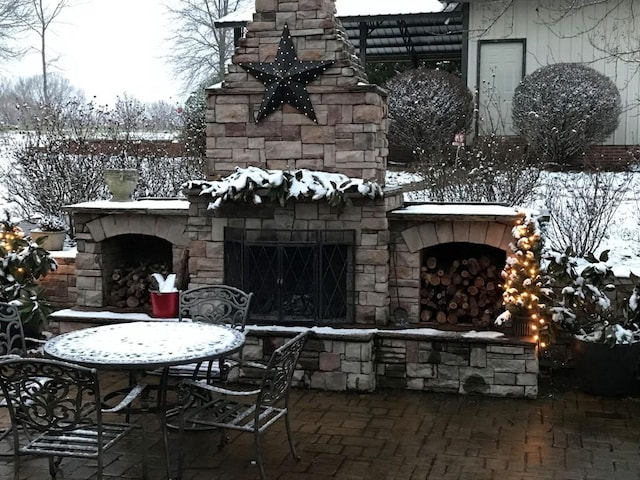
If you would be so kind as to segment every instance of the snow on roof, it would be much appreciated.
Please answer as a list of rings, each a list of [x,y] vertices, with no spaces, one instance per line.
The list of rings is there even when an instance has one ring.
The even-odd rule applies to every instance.
[[[382,188],[375,182],[349,177],[343,174],[301,169],[288,171],[278,170],[264,170],[257,167],[250,166],[246,168],[236,167],[236,172],[218,181],[190,181],[184,184],[183,188],[200,190],[200,195],[210,195],[213,200],[209,205],[209,209],[217,209],[226,201],[248,201],[258,205],[262,203],[261,194],[269,197],[278,199],[283,204],[290,198],[298,199],[302,197],[314,200],[326,199],[332,206],[339,206],[348,202],[345,197],[350,194],[374,199],[383,196]]]
[[[337,16],[355,16],[405,14],[428,13],[434,13],[441,12],[444,8],[442,3],[437,0],[397,0],[380,2],[368,0],[336,0],[336,4]]]
[[[437,13],[444,10],[443,4],[438,0],[397,0],[380,2],[368,0],[336,0],[337,17],[361,16],[397,15],[425,13]],[[234,12],[220,18],[216,23],[241,23],[251,21],[255,12],[255,6],[252,5],[247,7],[241,8]]]

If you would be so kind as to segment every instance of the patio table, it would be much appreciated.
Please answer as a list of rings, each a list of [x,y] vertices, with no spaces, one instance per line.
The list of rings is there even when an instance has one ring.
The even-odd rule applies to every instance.
[[[166,400],[167,374],[169,367],[196,362],[212,360],[231,354],[241,349],[245,341],[244,333],[226,326],[196,322],[154,321],[106,325],[69,332],[53,337],[44,344],[44,354],[56,359],[103,370],[128,370],[137,376],[150,369],[163,368],[164,372],[161,378],[159,386],[157,411],[161,424],[165,449],[168,479],[170,475],[169,449],[166,416],[167,409]],[[146,466],[143,471],[143,477],[147,478]]]

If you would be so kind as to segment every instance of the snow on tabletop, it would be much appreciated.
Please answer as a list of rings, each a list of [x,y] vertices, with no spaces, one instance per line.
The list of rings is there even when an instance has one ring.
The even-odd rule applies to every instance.
[[[170,321],[171,319],[164,318],[160,319],[156,319],[145,313],[119,312],[118,313],[109,311],[84,311],[72,309],[62,309],[52,313],[51,318],[55,320],[62,318],[71,318],[81,320],[85,319],[89,320],[91,319],[100,320],[98,319],[117,321],[133,321],[131,320],[148,321],[155,320]]]

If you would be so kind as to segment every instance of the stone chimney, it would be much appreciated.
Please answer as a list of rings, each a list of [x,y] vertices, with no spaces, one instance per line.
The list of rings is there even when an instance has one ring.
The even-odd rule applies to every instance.
[[[307,169],[342,173],[351,177],[376,180],[383,186],[387,156],[387,115],[386,94],[377,86],[368,84],[365,73],[341,24],[335,17],[335,0],[256,0],[256,12],[236,50],[221,87],[208,89],[207,124],[207,174],[210,179],[233,172],[235,167],[255,166],[268,169]],[[242,66],[250,63],[275,61],[285,24],[290,32],[297,57],[302,62],[329,61],[331,65],[305,85],[318,123],[285,102],[260,121],[255,122],[265,94],[265,85]]]

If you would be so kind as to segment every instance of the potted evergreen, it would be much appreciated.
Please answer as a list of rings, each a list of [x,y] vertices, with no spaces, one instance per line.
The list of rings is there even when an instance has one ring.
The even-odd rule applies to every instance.
[[[2,267],[2,273],[0,277],[0,301],[14,304],[18,306],[26,337],[39,338],[42,331],[47,325],[48,319],[52,309],[43,296],[42,289],[37,282],[40,278],[57,269],[57,264],[48,251],[38,244],[28,239],[22,229],[13,223],[7,214],[6,219],[0,222],[0,256]]]
[[[640,292],[637,275],[630,274],[634,285],[630,293],[622,292],[616,285],[612,269],[608,264],[608,251],[603,252],[599,257],[589,254],[579,262],[568,249],[563,254],[555,253],[548,255],[547,271],[553,280],[558,299],[552,309],[552,323],[561,330],[574,334],[571,349],[573,362],[580,388],[589,393],[612,396],[627,393],[634,387],[640,354]]]
[[[47,251],[56,251],[63,250],[68,228],[66,222],[60,217],[53,215],[44,215],[38,222],[38,226],[30,231],[30,238]]]

